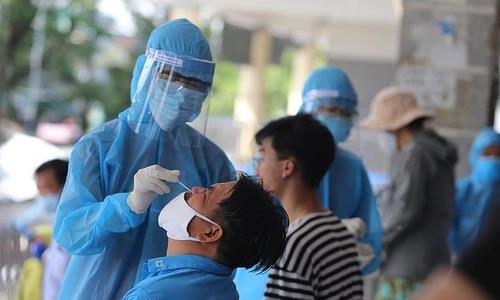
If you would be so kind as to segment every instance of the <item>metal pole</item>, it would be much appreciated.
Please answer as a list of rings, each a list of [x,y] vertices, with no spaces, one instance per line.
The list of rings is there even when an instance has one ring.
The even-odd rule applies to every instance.
[[[6,81],[7,77],[6,75],[7,71],[5,54],[6,56],[6,50],[5,46],[7,43],[8,34],[7,29],[8,20],[7,22],[7,13],[4,11],[7,9],[7,5],[1,2],[0,3],[0,115],[7,112],[7,95],[5,85],[6,87]]]
[[[488,113],[488,126],[494,126],[495,118],[495,113],[498,99],[499,95],[499,50],[499,39],[500,17],[500,4],[498,0],[496,2],[495,13],[496,11],[494,26],[492,30],[491,41],[491,48],[493,57],[491,67],[490,100],[489,98]]]

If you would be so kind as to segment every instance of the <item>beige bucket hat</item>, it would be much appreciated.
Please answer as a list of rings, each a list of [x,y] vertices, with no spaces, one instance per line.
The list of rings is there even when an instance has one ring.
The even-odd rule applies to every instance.
[[[413,121],[423,117],[428,118],[432,118],[435,114],[433,111],[420,108],[417,105],[416,99],[413,93],[396,87],[388,87],[379,91],[372,101],[369,116],[360,122],[361,127],[387,131],[391,131],[399,129],[409,124]]]

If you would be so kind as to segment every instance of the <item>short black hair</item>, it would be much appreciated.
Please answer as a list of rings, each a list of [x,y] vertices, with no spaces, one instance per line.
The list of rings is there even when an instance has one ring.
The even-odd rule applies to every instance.
[[[218,258],[225,264],[233,268],[242,267],[256,271],[262,272],[270,269],[283,254],[286,243],[286,234],[289,222],[287,214],[275,198],[267,191],[263,187],[261,179],[256,177],[251,177],[239,172],[239,178],[232,190],[232,194],[220,203],[215,213],[215,220],[223,227],[223,234],[218,247]]]
[[[335,141],[330,131],[310,114],[297,114],[299,115],[285,117],[272,121],[256,133],[255,137],[257,144],[261,145],[263,140],[267,138],[271,138],[273,147],[276,152],[279,159],[286,159],[292,157],[297,161],[299,171],[301,171],[302,179],[305,185],[312,188],[318,187],[322,178],[335,158]]]
[[[65,184],[68,171],[68,160],[55,159],[46,162],[39,166],[35,171],[35,175],[37,175],[42,172],[51,169],[53,169],[55,174],[56,179],[59,183],[61,187]]]

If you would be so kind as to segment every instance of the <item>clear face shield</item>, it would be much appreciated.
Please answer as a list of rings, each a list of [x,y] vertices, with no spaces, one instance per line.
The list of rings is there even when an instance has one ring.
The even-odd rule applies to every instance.
[[[155,139],[161,139],[168,136],[175,135],[176,140],[190,137],[183,135],[182,131],[186,131],[186,123],[194,121],[202,113],[202,120],[198,120],[196,128],[204,134],[208,115],[208,102],[215,65],[213,62],[198,59],[186,56],[179,56],[166,51],[150,49],[147,54],[147,58],[137,84],[136,94],[132,96],[132,103],[128,119],[129,125],[134,132]],[[191,144],[193,141],[184,141]]]

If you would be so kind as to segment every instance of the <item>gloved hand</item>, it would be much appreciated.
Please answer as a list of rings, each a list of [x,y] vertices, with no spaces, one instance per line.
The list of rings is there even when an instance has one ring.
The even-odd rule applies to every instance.
[[[170,189],[165,181],[174,183],[178,181],[179,174],[179,170],[168,170],[158,165],[152,165],[139,170],[134,176],[134,185],[133,190],[128,197],[127,202],[131,210],[138,214],[145,212],[157,196],[169,193]]]
[[[357,239],[363,238],[366,232],[366,225],[364,221],[360,218],[358,217],[354,217],[356,218],[341,219],[341,221],[350,233]]]

